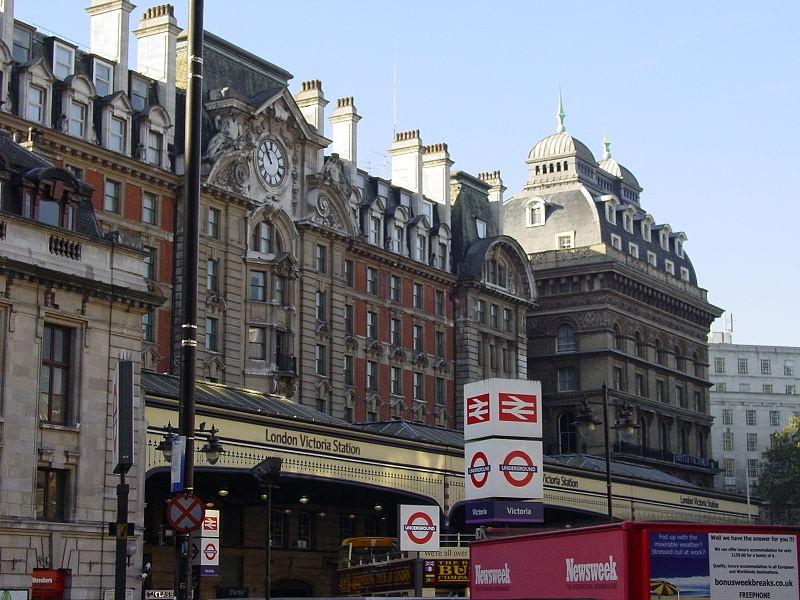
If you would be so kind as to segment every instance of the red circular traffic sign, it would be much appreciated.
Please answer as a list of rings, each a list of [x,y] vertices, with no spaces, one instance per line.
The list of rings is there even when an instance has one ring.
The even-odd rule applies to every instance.
[[[484,452],[478,451],[472,457],[468,471],[472,483],[476,488],[480,488],[484,486],[488,480],[490,467],[488,458]],[[483,461],[479,464],[477,461]]]
[[[199,497],[192,495],[184,495],[173,498],[168,501],[167,519],[171,527],[176,531],[183,533],[191,532],[199,528],[203,521],[205,513],[205,509],[203,501]]]
[[[214,543],[208,543],[205,547],[203,551],[205,556],[208,560],[212,560],[216,557],[217,553],[217,549]]]
[[[417,544],[425,544],[432,538],[436,528],[430,516],[424,512],[419,511],[411,514],[403,528],[411,541]],[[425,523],[420,526],[414,522],[420,519]],[[422,532],[422,535],[417,535],[417,532]]]
[[[515,450],[508,453],[499,467],[508,483],[516,487],[523,487],[529,484],[533,479],[534,473],[538,472],[538,468],[534,465],[532,460],[526,452],[519,450]],[[524,464],[512,464],[511,461],[516,458],[521,459]],[[518,479],[514,474],[523,474],[522,478]]]

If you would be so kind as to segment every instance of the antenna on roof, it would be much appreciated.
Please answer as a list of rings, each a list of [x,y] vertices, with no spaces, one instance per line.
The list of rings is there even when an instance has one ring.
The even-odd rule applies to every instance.
[[[557,116],[558,124],[556,132],[560,133],[565,131],[565,127],[564,123],[565,113],[563,107],[562,95],[560,85],[559,86],[559,96],[558,109]]]

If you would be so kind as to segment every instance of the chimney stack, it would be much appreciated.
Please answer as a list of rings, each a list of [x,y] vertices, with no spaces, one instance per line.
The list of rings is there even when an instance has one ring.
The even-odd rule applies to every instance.
[[[324,97],[321,80],[309,80],[301,83],[301,89],[294,97],[297,104],[307,123],[316,130],[318,134],[324,136],[324,110],[328,102]],[[324,149],[319,149],[316,154],[316,165],[310,164],[309,167],[312,172],[321,172],[324,162]]]
[[[136,70],[142,74],[158,81],[158,94],[161,105],[167,112],[174,126],[167,133],[167,143],[172,144],[174,140],[174,135],[176,92],[176,57],[177,37],[181,30],[177,25],[172,4],[161,4],[147,9],[142,16],[139,28],[133,32],[137,38],[137,63]]]
[[[405,188],[421,196],[422,192],[422,144],[418,130],[410,130],[396,133],[393,144],[389,150],[391,158],[391,180],[393,185]]]
[[[422,191],[425,197],[444,206],[445,223],[450,227],[450,168],[454,162],[450,159],[447,143],[438,143],[426,146],[423,148],[422,164],[423,176]]]
[[[5,0],[0,3],[0,38],[5,43],[9,50],[13,49],[14,15],[14,0]]]
[[[504,228],[503,192],[507,189],[503,184],[499,170],[491,172],[483,172],[478,174],[478,178],[490,185],[488,193],[488,198],[494,219],[497,226],[497,231],[503,234]]]
[[[347,177],[351,184],[355,185],[357,172],[357,123],[362,118],[358,114],[352,97],[345,97],[337,100],[335,108],[330,118],[332,130],[331,135],[333,141],[331,151],[337,154],[347,165]]]
[[[113,85],[114,91],[128,91],[129,49],[130,14],[136,6],[125,0],[92,0],[86,11],[90,16],[90,52],[115,63]]]

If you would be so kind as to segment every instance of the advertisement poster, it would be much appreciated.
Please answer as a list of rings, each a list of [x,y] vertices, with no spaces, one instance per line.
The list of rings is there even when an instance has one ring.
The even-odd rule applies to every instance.
[[[673,532],[653,532],[649,533],[650,599],[655,600],[678,597],[685,600],[733,600],[746,597],[788,600],[798,598],[797,540],[795,535]],[[767,594],[761,595],[743,596],[742,593]]]

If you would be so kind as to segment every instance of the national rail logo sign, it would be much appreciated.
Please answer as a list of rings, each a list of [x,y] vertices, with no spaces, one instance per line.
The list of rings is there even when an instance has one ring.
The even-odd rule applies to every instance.
[[[509,422],[519,422],[536,423],[538,419],[537,403],[538,397],[534,394],[511,393],[501,392],[498,394],[499,400],[499,420]]]
[[[467,441],[497,437],[509,437],[525,439],[537,439],[542,437],[541,412],[541,384],[537,381],[514,379],[488,379],[464,385],[464,434]]]
[[[468,425],[473,425],[490,421],[489,394],[481,394],[466,399],[466,419]]]
[[[439,506],[415,505],[399,505],[400,551],[432,551],[439,550],[440,515]]]

